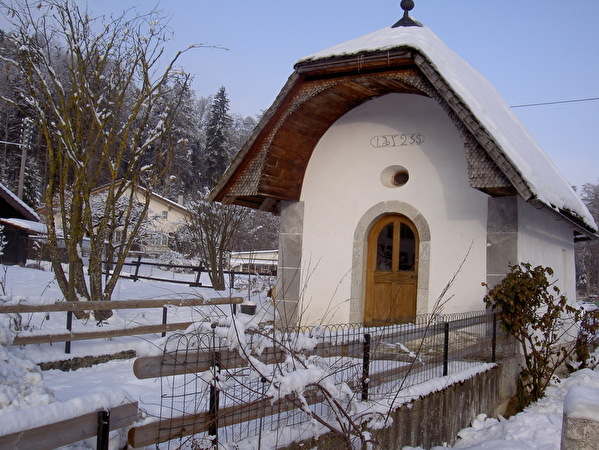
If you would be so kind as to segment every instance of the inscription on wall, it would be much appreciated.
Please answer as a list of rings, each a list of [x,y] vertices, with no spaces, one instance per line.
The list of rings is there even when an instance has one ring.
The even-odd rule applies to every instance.
[[[371,146],[375,148],[396,147],[409,146],[413,146],[422,144],[425,140],[425,136],[421,133],[400,133],[402,134],[388,135],[383,135],[373,136],[370,141]]]

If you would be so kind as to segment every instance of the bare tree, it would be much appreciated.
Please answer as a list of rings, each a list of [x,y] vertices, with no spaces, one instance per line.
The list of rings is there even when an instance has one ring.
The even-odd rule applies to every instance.
[[[72,0],[40,0],[32,4],[26,0],[0,2],[15,29],[7,36],[20,51],[16,57],[2,59],[18,68],[24,79],[24,99],[7,99],[15,105],[25,103],[33,113],[48,154],[48,181],[45,197],[49,248],[59,287],[68,300],[110,300],[125,258],[141,226],[148,208],[150,191],[163,175],[177,142],[171,126],[177,117],[181,95],[173,95],[175,85],[180,93],[189,82],[189,76],[174,67],[182,51],[169,60],[164,59],[164,44],[170,33],[157,10],[143,15],[131,9],[116,17],[94,17]],[[115,251],[116,263],[104,286],[102,280],[102,254],[107,237],[115,232],[115,214],[119,214],[120,244]],[[100,184],[108,185],[103,213],[92,212],[92,191]],[[85,236],[90,240],[89,283],[85,280],[81,248]],[[64,270],[59,259],[59,246],[62,239],[66,248],[69,271]],[[140,199],[136,194],[135,186],[143,186],[147,195]],[[53,208],[59,208],[59,221],[55,220]],[[118,202],[127,204],[124,209],[114,207]],[[137,203],[142,205],[142,210],[133,206]]]
[[[233,205],[225,205],[208,201],[205,194],[190,203],[189,208],[192,214],[179,234],[179,240],[182,244],[183,249],[187,254],[200,257],[208,266],[210,279],[215,289],[220,290],[225,289],[224,269],[228,262],[228,254],[236,245],[236,239],[239,235],[238,231],[248,215],[248,209]]]
[[[599,240],[587,240],[576,243],[576,264],[577,276],[579,284],[579,294],[587,298],[593,295],[599,294]],[[599,221],[599,184],[587,183],[582,188],[581,197],[596,221]]]

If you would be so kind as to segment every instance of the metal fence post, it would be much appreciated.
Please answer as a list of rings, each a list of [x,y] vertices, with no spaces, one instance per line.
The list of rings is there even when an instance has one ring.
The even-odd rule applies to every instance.
[[[219,394],[219,390],[216,384],[220,370],[221,357],[220,352],[216,351],[216,338],[215,329],[217,324],[213,322],[212,327],[213,332],[212,339],[212,356],[213,380],[210,386],[209,411],[210,423],[208,433],[210,436],[214,436],[213,443],[213,447],[218,447],[218,422]]]
[[[168,324],[167,323],[167,307],[165,306],[163,306],[162,323],[164,325]],[[166,336],[166,330],[162,332],[161,336],[164,337]]]
[[[108,450],[110,425],[110,411],[103,410],[98,412],[97,438],[97,450]]]
[[[203,268],[202,264],[200,263],[197,268],[194,269],[197,271],[197,275],[195,281],[194,286],[202,286],[202,284],[200,281]]]
[[[445,322],[444,325],[444,343],[443,366],[443,376],[447,376],[448,374],[448,369],[449,347],[449,322]]]
[[[492,362],[496,362],[496,354],[497,334],[497,313],[493,313],[492,335]]]
[[[138,255],[137,261],[132,263],[133,264],[136,266],[135,273],[132,278],[134,282],[138,280],[139,271],[141,264],[141,255]]]
[[[364,334],[363,349],[363,354],[362,377],[362,386],[361,401],[368,401],[369,379],[370,355],[371,349],[371,337],[370,333]]]
[[[262,413],[260,416],[259,423],[258,444],[258,448],[259,450],[263,447],[261,447],[262,433],[263,428],[264,410],[264,406],[262,409]],[[268,380],[264,377],[261,377],[262,389],[262,399],[264,399],[265,395],[265,390],[266,384]]]
[[[66,327],[69,332],[72,331],[72,318],[73,314],[72,311],[67,311],[67,318]],[[66,354],[70,354],[71,348],[71,342],[72,341],[69,340],[65,341],[65,352]]]

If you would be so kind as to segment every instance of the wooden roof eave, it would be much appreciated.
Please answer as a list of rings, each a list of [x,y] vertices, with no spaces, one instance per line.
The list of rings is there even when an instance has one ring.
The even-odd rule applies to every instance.
[[[526,201],[538,207],[540,203],[518,170],[505,155],[492,136],[479,121],[466,104],[453,90],[428,59],[416,50],[403,48],[389,51],[322,60],[301,62],[296,64],[294,72],[255,128],[252,134],[209,195],[209,200],[239,205],[277,213],[280,201],[289,199],[285,192],[268,192],[258,187],[257,192],[247,195],[228,195],[238,175],[242,173],[260,150],[260,144],[277,124],[289,103],[293,101],[303,82],[309,80],[343,76],[343,74],[360,74],[365,75],[369,72],[376,72],[389,68],[410,65],[415,65],[429,81],[442,99],[447,108],[451,109],[514,187],[517,193]],[[570,223],[578,239],[597,238],[596,233],[567,211],[559,211],[549,205],[544,204]]]
[[[395,49],[388,50],[369,53],[362,53],[339,57],[338,56],[325,59],[300,61],[294,67],[295,71],[300,74],[304,75],[308,78],[313,77],[338,76],[344,73],[363,73],[407,65],[413,65],[413,49],[402,46]]]
[[[279,115],[283,113],[285,104],[293,99],[295,91],[307,78],[334,76],[340,76],[343,72],[352,73],[365,73],[395,66],[414,65],[411,51],[402,48],[368,55],[354,55],[338,59],[311,61],[301,62],[295,65],[293,72],[273,103],[265,113],[251,135],[212,190],[208,197],[209,201],[217,201],[230,204],[244,204],[245,206],[257,204],[258,199],[262,199],[263,203],[259,209],[265,209],[264,202],[267,210],[272,208],[272,203],[269,199],[270,194],[257,192],[249,198],[227,195],[238,175],[244,171],[259,149],[258,143],[265,137],[277,122]]]
[[[235,156],[227,169],[209,194],[208,201],[217,201],[225,203],[235,203],[234,197],[227,196],[228,191],[235,180],[235,176],[243,171],[247,166],[252,158],[253,154],[259,150],[255,144],[266,136],[270,129],[276,122],[278,116],[281,112],[283,106],[293,95],[294,90],[303,77],[294,71],[289,77],[286,83],[277,96],[272,104],[263,115],[259,122],[250,136],[239,152]]]

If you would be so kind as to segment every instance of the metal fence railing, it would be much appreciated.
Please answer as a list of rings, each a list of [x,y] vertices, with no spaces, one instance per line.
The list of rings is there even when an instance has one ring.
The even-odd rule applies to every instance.
[[[245,439],[262,439],[265,434],[277,434],[314,421],[315,416],[327,420],[336,420],[322,388],[343,390],[341,405],[388,399],[407,388],[437,377],[452,374],[514,354],[515,347],[498,325],[496,314],[485,312],[418,316],[403,324],[381,327],[367,327],[349,324],[278,330],[274,328],[248,332],[239,329],[214,326],[194,335],[172,335],[162,356],[139,358],[133,367],[138,378],[161,377],[161,402],[156,421],[131,429],[130,442],[134,447],[171,441],[174,448],[213,445],[218,442],[239,442]],[[288,386],[299,382],[301,392]]]
[[[192,287],[212,288],[210,282],[206,283],[207,280],[202,281],[202,274],[209,274],[209,269],[202,263],[191,265],[172,264],[153,260],[145,260],[140,256],[124,262],[123,269],[119,275],[121,277],[130,279],[134,281],[145,280],[181,284],[185,284]],[[226,275],[229,286],[234,287],[238,279],[246,279],[250,275],[255,275],[269,277],[276,275],[276,272],[243,271],[223,270],[224,275]],[[112,272],[113,263],[109,261],[102,261],[103,267],[103,273],[106,275]]]

